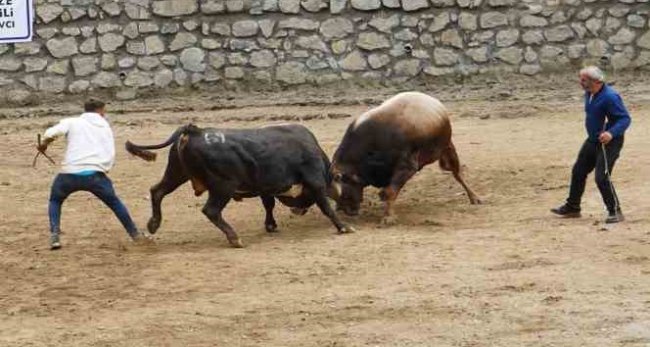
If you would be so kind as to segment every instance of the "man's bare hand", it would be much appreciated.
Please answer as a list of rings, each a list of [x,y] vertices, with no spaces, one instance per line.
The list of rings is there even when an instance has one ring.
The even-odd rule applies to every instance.
[[[611,133],[607,131],[600,133],[598,140],[603,144],[607,144],[611,141],[613,137]]]

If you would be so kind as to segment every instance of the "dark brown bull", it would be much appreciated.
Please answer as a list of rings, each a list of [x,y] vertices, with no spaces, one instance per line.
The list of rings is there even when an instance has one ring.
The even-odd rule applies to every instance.
[[[162,221],[161,201],[166,196],[189,180],[197,196],[207,191],[210,195],[202,211],[210,221],[225,233],[230,243],[235,247],[243,247],[234,229],[222,218],[222,211],[231,199],[239,200],[243,198],[260,197],[266,210],[265,228],[269,232],[276,232],[277,226],[273,213],[276,198],[284,204],[292,208],[292,212],[303,215],[311,205],[316,204],[341,233],[352,232],[352,228],[341,222],[327,200],[327,195],[338,196],[332,188],[330,161],[311,132],[302,125],[287,124],[251,129],[227,129],[201,128],[191,125],[181,127],[165,142],[159,145],[141,146],[127,141],[126,150],[146,160],[155,160],[155,153],[148,151],[171,146],[166,170],[162,180],[151,188],[152,216],[148,223],[148,230],[152,233],[156,232]]]
[[[419,92],[404,92],[387,100],[379,106],[364,113],[349,126],[340,145],[334,155],[332,169],[335,182],[340,183],[342,192],[337,208],[349,215],[357,215],[363,196],[363,189],[369,185],[381,188],[380,197],[385,202],[384,223],[393,223],[395,219],[393,205],[400,191],[407,181],[426,165],[438,161],[441,169],[452,172],[455,179],[463,186],[472,204],[480,203],[479,198],[467,185],[462,178],[458,156],[451,139],[452,131],[447,109],[435,98]]]

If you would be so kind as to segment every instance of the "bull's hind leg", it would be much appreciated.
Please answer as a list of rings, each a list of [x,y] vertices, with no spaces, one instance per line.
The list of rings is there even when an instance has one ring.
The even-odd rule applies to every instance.
[[[230,200],[231,197],[220,194],[216,194],[210,191],[210,195],[202,211],[214,225],[218,227],[226,236],[229,242],[233,247],[242,248],[243,244],[234,230],[222,217],[222,211]]]
[[[380,197],[384,202],[384,215],[381,223],[388,225],[396,223],[396,218],[394,212],[394,203],[396,200],[399,193],[403,187],[417,172],[419,168],[416,154],[413,154],[399,162],[395,169],[393,176],[389,185],[381,190]]]
[[[170,152],[168,164],[163,177],[161,181],[150,188],[152,211],[152,216],[148,222],[147,226],[150,233],[154,234],[160,226],[162,220],[161,203],[164,197],[172,192],[190,179],[185,173],[178,157],[175,147],[173,146]]]
[[[466,183],[463,178],[462,174],[459,159],[455,147],[451,141],[450,141],[449,145],[445,151],[443,151],[442,155],[439,161],[439,164],[442,170],[451,171],[454,177],[462,186],[465,190],[469,198],[471,204],[480,204],[481,200]]]
[[[273,212],[275,205],[275,198],[272,196],[261,196],[262,201],[266,212],[265,223],[264,221],[266,231],[270,233],[277,232],[277,224],[274,218]]]

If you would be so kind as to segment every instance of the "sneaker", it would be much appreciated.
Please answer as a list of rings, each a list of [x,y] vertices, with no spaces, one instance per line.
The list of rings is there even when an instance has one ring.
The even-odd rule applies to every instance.
[[[605,220],[605,223],[610,224],[621,222],[622,222],[626,219],[625,218],[621,210],[619,209],[618,209],[614,212],[609,212],[608,215]]]
[[[51,234],[50,239],[50,249],[53,250],[57,250],[61,248],[61,244],[59,239],[59,235],[57,234]]]
[[[136,236],[132,237],[132,239],[133,243],[141,245],[150,244],[154,243],[153,242],[153,238],[150,236],[143,233],[138,233]]]
[[[550,211],[555,214],[566,218],[577,218],[581,217],[580,208],[576,208],[565,204],[561,206],[556,208],[552,208]]]

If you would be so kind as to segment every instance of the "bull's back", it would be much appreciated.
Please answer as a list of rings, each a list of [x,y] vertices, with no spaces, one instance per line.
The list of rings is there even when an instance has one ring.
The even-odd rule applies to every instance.
[[[380,125],[394,129],[398,129],[406,138],[417,142],[426,141],[427,139],[445,137],[450,136],[450,128],[449,113],[445,106],[437,99],[428,95],[417,92],[405,92],[398,94],[387,100],[377,107],[370,110],[360,116],[353,124],[353,129],[358,129],[367,125],[367,123],[375,123],[374,126]]]
[[[328,164],[321,156],[322,152],[315,137],[306,127],[296,124],[269,125],[261,128],[235,129],[228,129],[206,128],[192,135],[185,152],[191,153],[195,161],[204,163],[204,167],[221,177],[242,183],[238,189],[247,192],[257,195],[263,192],[281,192],[300,182],[305,172],[324,175],[327,171]]]
[[[286,153],[293,158],[287,160],[294,165],[309,164],[327,171],[330,165],[330,161],[320,145],[314,134],[310,130],[304,126],[299,124],[281,124],[266,126],[259,129],[269,141],[275,144],[281,143],[282,152]]]
[[[279,124],[265,126],[253,129],[240,129],[233,132],[233,141],[237,142],[245,151],[255,159],[260,167],[273,168],[277,170],[292,170],[297,168],[304,163],[318,164],[322,150],[319,145],[314,135],[305,126],[297,124]]]
[[[281,124],[264,126],[259,128],[229,129],[205,128],[199,135],[206,143],[219,145],[231,143],[240,145],[252,150],[259,146],[266,148],[270,144],[276,147],[296,148],[317,147],[318,145],[314,136],[307,128],[300,124]]]
[[[289,145],[298,145],[311,148],[317,148],[318,144],[315,137],[311,131],[303,125],[290,123],[284,123],[282,124],[270,125],[264,126],[255,130],[262,136],[267,137],[270,139],[287,141],[285,142]]]

